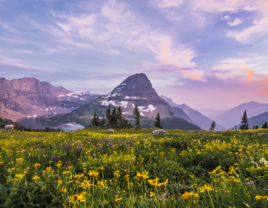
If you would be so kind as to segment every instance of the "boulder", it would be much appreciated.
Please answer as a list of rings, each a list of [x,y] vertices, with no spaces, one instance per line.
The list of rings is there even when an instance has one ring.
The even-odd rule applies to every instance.
[[[152,131],[154,132],[152,133],[157,135],[160,134],[160,135],[163,134],[168,134],[168,132],[161,129],[159,130]]]

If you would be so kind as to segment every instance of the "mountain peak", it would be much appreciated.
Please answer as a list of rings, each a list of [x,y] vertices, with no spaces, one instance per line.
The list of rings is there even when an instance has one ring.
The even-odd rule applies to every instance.
[[[155,117],[158,112],[160,113],[162,117],[169,117],[174,115],[173,110],[170,105],[161,98],[154,89],[150,81],[147,76],[143,73],[141,73],[132,75],[127,78],[120,84],[116,87],[106,96],[102,96],[98,99],[98,103],[103,106],[113,105],[114,106],[122,106],[125,114],[132,115],[133,109],[137,104],[142,116],[151,117]]]

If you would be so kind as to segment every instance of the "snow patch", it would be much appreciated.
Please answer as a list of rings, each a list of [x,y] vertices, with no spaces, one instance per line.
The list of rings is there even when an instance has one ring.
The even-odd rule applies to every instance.
[[[129,112],[124,112],[122,113],[123,115],[128,114],[132,114]]]
[[[53,114],[58,114],[55,112],[53,112]]]
[[[110,97],[114,97],[119,93],[115,92],[117,93],[113,93]]]
[[[141,112],[140,111],[140,115],[145,117],[145,115]]]
[[[126,85],[126,83],[121,83],[121,85]]]
[[[127,108],[128,101],[122,101],[120,102],[123,107],[126,108]]]
[[[86,98],[78,98],[81,100],[86,100]]]
[[[141,97],[134,97],[126,96],[125,99],[141,99]]]
[[[57,97],[64,97],[66,95],[60,95]]]
[[[30,117],[34,118],[38,116],[34,114],[33,116],[27,116],[27,118],[32,118]]]
[[[147,106],[138,106],[138,108],[140,111],[149,112],[149,111],[153,112],[157,107],[152,106],[154,105],[151,105]]]
[[[135,108],[135,106],[132,102],[132,107]]]
[[[117,106],[119,105],[116,105],[114,101],[112,100],[109,101],[105,100],[101,102],[103,103],[100,105],[104,105],[107,106],[111,104],[112,105]]]

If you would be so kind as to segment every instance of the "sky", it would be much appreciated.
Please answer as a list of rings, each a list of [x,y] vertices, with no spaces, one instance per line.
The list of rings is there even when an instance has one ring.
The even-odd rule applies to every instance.
[[[205,109],[228,109],[245,102],[254,101],[268,104],[268,0],[134,0],[130,1],[114,0],[0,0],[0,76],[10,80],[25,77],[35,77],[41,81],[47,81],[56,86],[62,86],[70,90],[87,90],[93,93],[105,94],[111,91],[125,79],[129,76],[138,73],[146,73],[159,95],[164,95],[171,98],[178,104],[184,103],[194,108]]]

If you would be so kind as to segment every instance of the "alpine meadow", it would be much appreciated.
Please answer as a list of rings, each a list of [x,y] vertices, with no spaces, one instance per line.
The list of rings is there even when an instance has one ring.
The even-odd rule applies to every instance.
[[[70,132],[14,132],[10,134],[1,131],[0,136],[1,141],[0,172],[0,191],[1,195],[0,202],[2,207],[126,207],[268,207],[268,160],[268,131],[264,129],[241,131],[232,130],[220,132],[169,130],[169,135],[152,135],[152,129],[116,129],[112,136],[108,133],[106,128],[96,127],[92,127]]]

